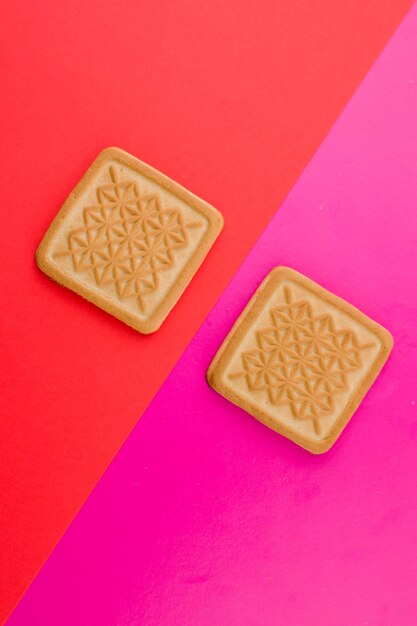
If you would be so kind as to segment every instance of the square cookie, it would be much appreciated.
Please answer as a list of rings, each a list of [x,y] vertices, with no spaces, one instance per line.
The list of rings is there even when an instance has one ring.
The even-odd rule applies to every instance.
[[[268,426],[313,453],[327,452],[339,436],[377,376],[388,357],[393,345],[392,334],[351,305],[297,272],[286,267],[278,267],[271,271],[262,283],[236,322],[217,353],[207,372],[208,383],[218,392]]]
[[[156,170],[118,148],[108,148],[101,152],[65,202],[46,233],[36,253],[36,261],[40,269],[57,282],[67,287],[142,333],[151,333],[158,329],[185,289],[210,249],[223,227],[223,216],[214,208]]]

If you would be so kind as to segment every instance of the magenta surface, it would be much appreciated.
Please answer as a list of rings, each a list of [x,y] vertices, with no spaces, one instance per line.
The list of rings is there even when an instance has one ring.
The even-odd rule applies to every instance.
[[[11,626],[174,626],[300,626],[308,623],[314,626],[410,626],[417,623],[417,482],[417,11],[414,7],[190,346],[7,624]],[[397,343],[388,363],[335,447],[324,456],[314,457],[268,429],[209,389],[204,378],[206,367],[244,304],[267,272],[278,263],[294,267],[341,296],[390,329]]]

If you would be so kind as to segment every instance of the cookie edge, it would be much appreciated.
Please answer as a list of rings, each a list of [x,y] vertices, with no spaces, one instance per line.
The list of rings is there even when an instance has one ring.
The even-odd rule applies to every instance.
[[[394,344],[393,336],[387,329],[345,300],[329,291],[308,277],[291,268],[284,266],[277,266],[268,273],[247,303],[223,341],[210,364],[206,373],[207,382],[215,391],[265,425],[313,454],[321,454],[327,452],[339,438],[365,396],[372,386],[381,371],[391,352]],[[381,343],[381,348],[374,360],[371,369],[363,379],[339,418],[335,423],[327,437],[314,443],[273,421],[265,412],[246,402],[244,407],[241,399],[224,383],[222,362],[242,324],[246,321],[252,321],[256,315],[256,304],[261,298],[268,286],[274,290],[285,279],[301,283],[303,287],[308,288],[317,295],[356,319],[369,330],[377,336]]]
[[[201,266],[224,227],[224,219],[220,211],[156,169],[120,148],[112,146],[103,149],[87,169],[66,199],[48,227],[35,253],[35,261],[38,268],[45,274],[61,286],[70,290],[142,334],[150,334],[157,331],[168,316]],[[51,240],[71,210],[75,201],[93,179],[95,174],[103,163],[111,160],[116,160],[139,172],[157,185],[177,196],[199,213],[203,214],[208,222],[208,228],[202,240],[189,261],[151,317],[145,321],[138,320],[136,316],[91,291],[79,283],[73,275],[65,272],[48,258]]]

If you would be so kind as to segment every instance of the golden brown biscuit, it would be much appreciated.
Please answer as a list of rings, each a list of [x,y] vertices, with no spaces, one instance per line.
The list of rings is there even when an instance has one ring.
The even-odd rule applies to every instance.
[[[278,267],[270,272],[251,299],[221,346],[207,372],[208,383],[222,395],[270,427],[313,453],[326,452],[339,436],[386,361],[393,346],[392,336],[388,331],[346,302],[297,272],[286,267]]]
[[[214,208],[156,170],[118,148],[108,148],[101,152],[65,202],[46,233],[36,253],[38,267],[49,276],[142,333],[150,333],[156,331],[177,301],[199,267],[223,227],[223,216]]]

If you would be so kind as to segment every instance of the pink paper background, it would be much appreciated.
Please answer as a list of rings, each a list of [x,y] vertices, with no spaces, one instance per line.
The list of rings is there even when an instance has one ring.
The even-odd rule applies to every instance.
[[[8,626],[134,626],[303,626],[411,626],[417,623],[417,478],[417,11],[414,7],[240,270],[9,621]],[[204,380],[205,369],[244,304],[268,270],[279,263],[292,266],[348,300],[391,330],[396,343],[391,359],[333,450],[317,458],[272,432],[210,390]]]

